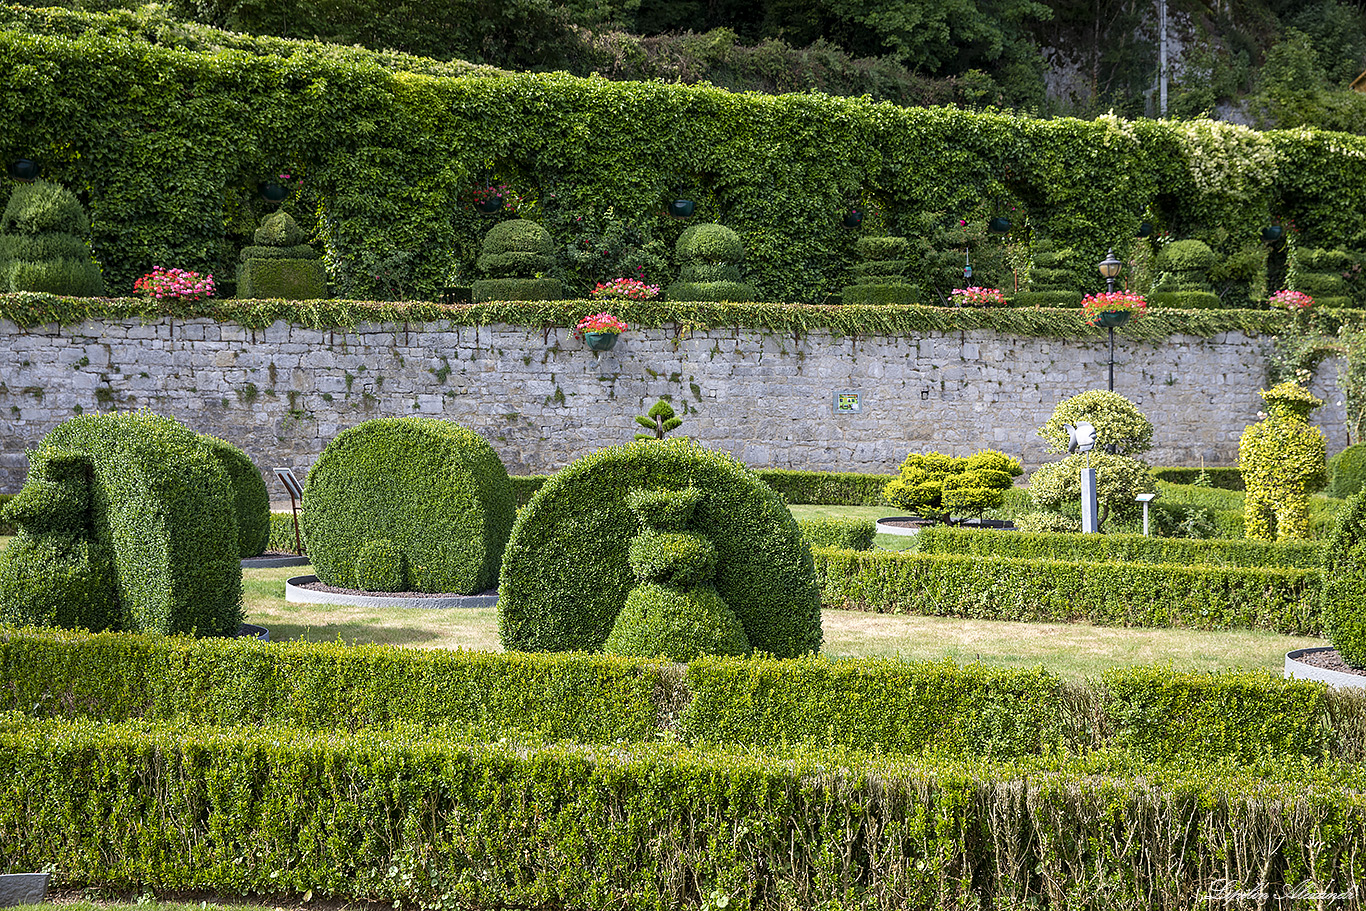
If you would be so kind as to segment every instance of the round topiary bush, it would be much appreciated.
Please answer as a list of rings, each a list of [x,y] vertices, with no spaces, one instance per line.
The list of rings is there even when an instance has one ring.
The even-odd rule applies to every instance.
[[[1065,425],[1075,426],[1080,420],[1092,424],[1096,431],[1096,451],[1107,450],[1112,446],[1117,455],[1135,455],[1151,448],[1153,426],[1134,404],[1119,394],[1103,390],[1090,390],[1069,398],[1058,405],[1047,422],[1039,428],[1038,433],[1049,445],[1049,452],[1066,452],[1069,439]]]
[[[172,419],[144,411],[85,415],[67,421],[50,432],[32,455],[33,468],[24,489],[5,510],[20,532],[0,558],[0,614],[26,622],[67,624],[165,634],[232,635],[242,623],[241,576],[232,488],[225,470],[198,435]],[[75,604],[53,610],[56,598],[73,597]]]
[[[393,542],[385,539],[376,539],[367,542],[357,557],[355,567],[356,588],[366,591],[387,592],[400,592],[407,590],[407,572],[406,557],[402,548]]]
[[[669,490],[692,486],[701,493],[685,530],[708,537],[717,553],[713,588],[738,619],[750,646],[780,658],[816,652],[822,640],[819,597],[811,555],[796,523],[780,497],[737,460],[682,438],[635,443],[601,450],[571,464],[544,484],[518,516],[504,559],[499,592],[500,638],[505,648],[524,651],[596,651],[602,648],[637,581],[630,565],[631,541],[642,527],[629,502],[631,489]]]
[[[737,263],[744,259],[743,241],[735,231],[722,225],[710,223],[699,223],[689,227],[680,234],[675,247],[678,258],[684,262],[721,263]]]
[[[1321,567],[1323,580],[1321,602],[1324,631],[1345,662],[1355,668],[1366,668],[1366,491],[1352,495],[1339,513],[1332,533],[1322,553]]]
[[[1346,498],[1361,490],[1366,484],[1366,444],[1355,444],[1334,455],[1327,463],[1330,479],[1326,493],[1331,497]]]
[[[226,472],[233,489],[234,506],[237,519],[238,555],[242,558],[254,557],[265,551],[270,536],[270,503],[265,483],[260,472],[245,452],[227,441],[208,435],[200,435],[203,441]]]
[[[427,418],[406,417],[369,420],[337,436],[325,449],[309,473],[305,488],[302,520],[308,551],[319,580],[338,587],[371,590],[356,577],[361,556],[374,541],[391,541],[402,550],[406,566],[407,590],[430,593],[476,594],[493,587],[515,512],[515,501],[505,468],[490,445],[475,433],[453,422]]]

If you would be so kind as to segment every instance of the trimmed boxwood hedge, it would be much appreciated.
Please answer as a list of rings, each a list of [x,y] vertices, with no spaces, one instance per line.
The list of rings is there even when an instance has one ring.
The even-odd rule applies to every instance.
[[[1264,629],[1292,635],[1319,635],[1323,628],[1319,602],[1321,585],[1319,571],[1293,568],[1236,568],[1138,563],[1086,563],[908,552],[868,552],[812,548],[824,606],[884,612],[1039,622],[1085,621],[1101,625],[1227,629]]]
[[[576,461],[546,482],[519,513],[504,557],[499,589],[499,627],[504,648],[527,651],[596,650],[602,647],[635,581],[628,560],[629,545],[639,527],[627,501],[630,489],[667,489],[693,485],[703,493],[687,530],[708,536],[715,545],[718,559],[715,588],[739,619],[752,648],[783,658],[816,651],[821,644],[820,607],[809,549],[782,500],[737,460],[682,438],[639,442],[601,450]]]
[[[1123,756],[1062,757],[1039,763],[1004,765],[966,760],[911,761],[820,750],[779,753],[684,749],[675,745],[542,746],[419,737],[31,721],[0,718],[0,776],[12,798],[0,802],[0,826],[8,862],[17,869],[58,868],[70,882],[120,889],[192,890],[468,907],[680,908],[728,906],[759,909],[1014,908],[1194,908],[1224,888],[1303,894],[1358,881],[1366,840],[1366,809],[1359,770],[1267,761],[1257,767],[1161,766]]]
[[[224,440],[208,435],[200,435],[225,471],[232,486],[234,507],[237,521],[238,553],[241,558],[256,557],[266,549],[270,536],[270,507],[269,496],[261,473],[244,451]]]
[[[492,447],[474,432],[453,422],[428,418],[404,417],[369,420],[340,434],[329,443],[311,469],[305,487],[301,523],[314,569],[321,581],[344,588],[360,588],[357,579],[358,561],[371,541],[388,539],[403,550],[407,565],[405,590],[434,593],[476,594],[493,587],[516,509],[505,469]]]
[[[1057,533],[1030,534],[937,526],[922,530],[917,537],[917,549],[922,553],[964,554],[1029,559],[1042,559],[1078,562],[1128,562],[1239,567],[1293,567],[1309,569],[1318,567],[1323,548],[1321,543],[1300,541],[1282,542],[1253,541],[1244,539],[1200,539],[1166,538],[1124,534],[1092,535]]]
[[[697,744],[739,743],[764,748],[823,745],[911,754],[979,750],[999,758],[1120,748],[1152,756],[1237,757],[1294,755],[1355,761],[1366,759],[1359,727],[1366,703],[1361,694],[1259,672],[1184,673],[1161,667],[1116,668],[1098,681],[1065,682],[1041,670],[1009,670],[873,659],[697,659],[684,669],[663,662],[590,655],[454,652],[302,642],[268,644],[146,636],[9,629],[0,631],[0,709],[46,717],[287,726],[322,730],[399,729],[614,743],[676,737]]]
[[[833,518],[798,519],[798,525],[805,540],[813,546],[835,547],[856,550],[868,550],[872,549],[877,530],[876,523],[869,519]]]
[[[1155,467],[1150,470],[1156,480],[1182,485],[1192,485],[1203,473],[1207,474],[1211,487],[1244,492],[1245,486],[1240,469],[1235,466],[1220,466],[1216,467]]]
[[[39,462],[75,458],[85,462],[80,478],[72,475],[55,488],[42,476],[32,478],[31,501],[22,492],[7,509],[22,531],[0,557],[7,614],[44,609],[35,601],[24,607],[25,591],[50,593],[68,584],[55,578],[62,575],[77,582],[100,577],[104,559],[112,559],[114,584],[103,594],[87,592],[90,605],[99,600],[106,617],[97,624],[135,631],[213,635],[235,634],[242,620],[239,550],[233,491],[227,473],[199,435],[173,420],[147,411],[81,415],[62,423],[44,438],[36,451]],[[44,538],[64,538],[64,560],[53,562],[54,551],[41,544]],[[86,551],[91,563],[72,562],[74,541],[99,545]]]
[[[1338,517],[1328,541],[1323,550],[1322,568],[1324,579],[1322,591],[1322,609],[1326,633],[1345,662],[1356,668],[1366,668],[1366,490],[1349,497],[1345,507]]]

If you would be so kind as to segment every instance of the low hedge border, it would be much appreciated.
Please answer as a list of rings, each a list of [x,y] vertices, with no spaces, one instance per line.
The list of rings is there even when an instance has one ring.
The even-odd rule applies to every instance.
[[[1122,562],[1237,567],[1268,567],[1314,569],[1319,566],[1323,544],[1308,541],[1270,542],[1241,539],[1204,539],[1162,538],[1132,534],[1084,535],[1061,533],[1017,533],[977,530],[937,526],[923,529],[917,537],[917,550],[922,553],[954,554],[1077,562]]]
[[[1361,769],[1264,763],[1254,770],[1207,763],[1168,767],[1108,754],[1012,766],[950,759],[930,761],[807,750],[784,754],[689,749],[669,744],[524,746],[397,735],[317,733],[31,721],[12,717],[0,720],[0,777],[10,798],[0,802],[0,841],[11,869],[59,869],[64,886],[283,895],[425,907],[486,907],[839,909],[1024,907],[1133,909],[1196,907],[1221,890],[1291,893],[1336,891],[1360,880],[1366,845],[1366,803]]]
[[[138,320],[205,318],[261,329],[281,320],[315,329],[352,328],[361,324],[400,324],[442,322],[462,326],[502,323],[543,328],[572,327],[583,315],[601,310],[601,301],[525,301],[448,305],[426,302],[238,300],[160,301],[137,298],[76,298],[30,292],[0,295],[0,317],[26,329],[49,324],[72,325],[93,319]],[[655,301],[613,301],[613,313],[633,326],[674,329],[681,334],[691,330],[748,328],[792,334],[823,330],[843,336],[882,335],[899,336],[917,332],[985,330],[1026,337],[1073,338],[1100,337],[1106,331],[1089,325],[1077,309],[987,308],[945,308],[914,305],[811,305],[761,302]],[[1207,338],[1238,330],[1252,334],[1275,334],[1291,325],[1291,315],[1275,311],[1237,310],[1158,310],[1120,330],[1127,337],[1148,342],[1180,334]],[[1335,321],[1366,321],[1366,311],[1339,311],[1314,317],[1335,332]]]
[[[1245,491],[1245,486],[1240,469],[1234,466],[1209,467],[1205,468],[1197,467],[1170,466],[1152,468],[1151,472],[1156,480],[1185,485],[1192,485],[1203,473],[1207,474],[1211,486],[1215,488],[1239,491]]]
[[[753,469],[761,479],[777,492],[790,505],[887,505],[882,496],[883,487],[896,476],[847,472],[802,471],[781,469]],[[510,476],[518,505],[525,505],[531,497],[551,476],[547,475]]]
[[[798,526],[804,539],[812,546],[825,546],[863,551],[872,550],[877,531],[875,521],[867,519],[841,518],[812,518],[798,520]]]
[[[982,556],[812,548],[825,607],[898,613],[1036,622],[1089,622],[1101,625],[1211,629],[1263,629],[1291,635],[1321,635],[1320,576],[1316,570],[1185,566],[1165,564],[1080,563]]]
[[[303,535],[303,526],[300,520],[298,527],[298,536],[296,537],[295,517],[292,512],[272,512],[270,516],[270,527],[266,550],[273,552],[299,553],[299,544],[304,542]],[[307,554],[306,542],[301,553]]]
[[[699,658],[687,665],[580,654],[431,653],[377,646],[298,643],[239,643],[166,637],[0,629],[0,710],[51,718],[191,724],[239,724],[353,732],[369,728],[603,743],[679,738],[688,743],[783,748],[800,745],[913,754],[975,755],[1000,759],[1123,748],[1150,758],[1227,757],[1243,761],[1288,756],[1358,762],[1366,757],[1366,695],[1273,676],[1268,672],[1185,673],[1150,666],[1111,671],[1098,681],[1068,682],[1041,669],[1013,670],[877,659],[833,660],[816,657],[795,660]]]

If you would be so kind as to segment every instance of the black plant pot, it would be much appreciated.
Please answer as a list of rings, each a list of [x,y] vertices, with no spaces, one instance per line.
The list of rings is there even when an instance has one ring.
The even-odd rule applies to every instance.
[[[23,158],[12,163],[8,169],[10,176],[14,179],[23,182],[31,182],[38,178],[39,170],[37,162],[31,159]]]
[[[676,199],[669,203],[668,211],[671,216],[681,218],[689,217],[693,215],[695,208],[695,201],[684,199]]]
[[[264,182],[259,185],[259,191],[262,197],[271,202],[279,202],[283,200],[288,193],[284,185],[274,182]]]
[[[998,216],[990,219],[988,223],[988,231],[991,233],[1003,234],[1009,232],[1011,224],[1008,218]]]
[[[1150,223],[1145,221],[1141,223],[1138,228],[1135,236],[1139,238],[1145,238],[1151,235],[1153,227]]]
[[[1284,234],[1284,228],[1280,225],[1271,225],[1262,229],[1261,234],[1263,240],[1269,243],[1273,243],[1280,240]]]
[[[846,214],[843,218],[843,225],[847,228],[856,228],[860,226],[865,215],[860,211],[853,211]]]
[[[503,208],[504,202],[502,197],[491,197],[477,203],[477,209],[481,212],[487,214],[497,213]]]

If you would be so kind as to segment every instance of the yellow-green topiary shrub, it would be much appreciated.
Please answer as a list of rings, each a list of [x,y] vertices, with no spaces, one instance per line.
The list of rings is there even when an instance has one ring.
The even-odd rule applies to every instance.
[[[1294,381],[1287,381],[1260,392],[1268,410],[1263,419],[1247,427],[1240,440],[1239,465],[1246,485],[1245,508],[1245,537],[1252,539],[1304,539],[1309,535],[1309,493],[1326,485],[1326,442],[1321,430],[1309,424],[1308,415],[1324,403]]]
[[[954,512],[979,515],[986,509],[1000,507],[1004,501],[1004,492],[1023,471],[1019,461],[994,450],[985,450],[966,457],[956,457],[934,452],[909,454],[900,467],[899,475],[885,485],[883,497],[891,504],[920,514],[928,518],[943,518]]]

